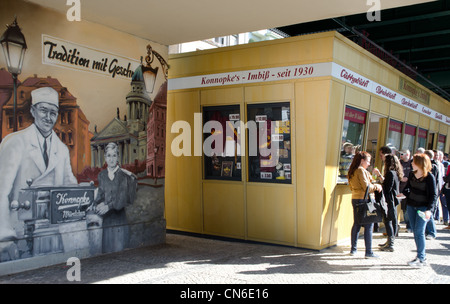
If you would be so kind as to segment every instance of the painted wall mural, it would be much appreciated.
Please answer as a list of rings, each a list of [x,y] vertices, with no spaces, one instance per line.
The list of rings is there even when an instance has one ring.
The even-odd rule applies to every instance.
[[[80,26],[67,21],[63,15],[56,17],[62,29],[56,30],[46,20],[37,29],[27,17],[33,14],[34,22],[54,17],[56,13],[22,1],[7,0],[1,4],[0,19],[2,24],[11,23],[15,14],[28,43],[22,73],[18,76],[15,100],[13,79],[1,50],[0,61],[0,275],[2,270],[1,265],[39,256],[53,256],[53,261],[64,262],[62,258],[72,254],[80,258],[144,245],[165,242],[164,198],[165,122],[167,96],[167,47],[93,24],[81,25],[90,28],[88,37]],[[112,32],[118,39],[110,39]]]

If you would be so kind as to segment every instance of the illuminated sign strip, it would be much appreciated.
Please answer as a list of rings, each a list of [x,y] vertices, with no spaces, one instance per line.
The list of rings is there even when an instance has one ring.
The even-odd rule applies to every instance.
[[[382,98],[389,100],[397,104],[444,123],[450,126],[450,118],[427,107],[399,93],[373,81],[351,70],[333,62],[271,68],[241,71],[176,78],[170,79],[168,85],[168,90],[174,90],[200,88],[255,83],[260,83],[284,80],[303,79],[317,77],[331,76],[335,78],[362,89]]]

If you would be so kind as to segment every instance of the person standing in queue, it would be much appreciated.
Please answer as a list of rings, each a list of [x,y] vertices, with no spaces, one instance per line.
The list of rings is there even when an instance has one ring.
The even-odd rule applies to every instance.
[[[380,192],[382,189],[381,185],[375,184],[371,174],[366,170],[370,166],[371,156],[368,152],[363,151],[356,154],[350,166],[348,174],[349,185],[352,192],[352,203],[353,207],[354,221],[351,232],[351,249],[350,254],[355,255],[357,251],[357,242],[360,230],[362,226],[357,223],[356,216],[356,206],[361,199],[363,199],[367,188],[369,188],[369,193],[373,193],[376,191]],[[365,257],[366,258],[378,258],[378,255],[374,254],[372,247],[373,223],[364,225]]]
[[[444,155],[443,152],[438,150],[435,155],[435,158],[439,171],[438,192],[440,204],[442,209],[442,213],[443,221],[444,225],[448,225],[448,216],[449,212],[447,206],[446,197],[444,196],[443,189],[445,184],[444,179],[446,175],[446,170],[444,165],[443,160]],[[439,219],[439,213],[437,214],[438,220],[439,223]]]
[[[426,228],[425,235],[427,240],[432,240],[436,239],[437,235],[436,222],[435,224],[436,217],[436,213],[439,217],[439,209],[438,211],[439,206],[437,203],[436,206],[433,211],[432,217],[431,218],[428,222]],[[431,164],[431,169],[430,173],[434,176],[435,182],[435,186],[438,194],[439,194],[438,185],[439,185],[440,173],[436,162],[434,159],[434,152],[431,150],[425,150],[424,154],[425,154],[429,157]]]
[[[408,178],[408,182],[403,191],[403,195],[406,196],[407,202],[407,210],[410,223],[412,229],[417,250],[417,254],[416,258],[408,263],[411,267],[421,267],[427,265],[425,246],[426,241],[425,236],[425,230],[428,222],[431,218],[437,203],[438,194],[434,176],[431,173],[432,166],[429,157],[425,154],[416,154],[413,158],[412,166],[413,170]]]
[[[400,164],[402,165],[403,171],[403,177],[400,181],[399,192],[401,193],[405,187],[407,183],[409,175],[412,169],[411,165],[412,161],[410,151],[408,149],[400,151]],[[408,232],[412,232],[410,228],[409,220],[407,216],[406,206],[406,202],[405,200],[401,200],[400,205],[401,203],[401,209],[403,213],[404,220],[406,224],[406,228]]]
[[[382,172],[386,172],[385,165],[384,166],[385,160],[385,156],[388,154],[395,154],[392,152],[394,152],[392,148],[389,146],[384,146],[380,148],[379,152],[379,156],[382,162],[382,171],[380,172],[381,171],[377,168],[374,168],[372,172],[374,175],[378,176],[378,178],[379,182],[383,183],[384,179],[384,174],[380,173]],[[378,232],[379,230],[379,228],[378,223],[374,223],[374,232]]]
[[[403,177],[403,169],[398,158],[392,154],[386,154],[385,157],[385,172],[383,184],[383,191],[388,208],[387,215],[383,219],[386,229],[388,239],[386,243],[380,246],[382,251],[387,251],[394,252],[394,242],[398,232],[397,211],[397,207],[399,203],[397,196],[399,193],[399,187],[400,181]]]

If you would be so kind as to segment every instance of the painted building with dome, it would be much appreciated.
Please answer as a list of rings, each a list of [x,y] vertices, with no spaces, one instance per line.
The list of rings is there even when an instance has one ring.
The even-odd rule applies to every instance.
[[[130,91],[126,96],[127,112],[122,119],[117,108],[117,116],[110,121],[103,130],[99,131],[95,130],[94,135],[91,140],[91,167],[102,167],[105,162],[104,155],[106,145],[111,142],[115,142],[119,147],[119,160],[121,165],[130,164],[136,164],[140,162],[145,162],[147,158],[147,123],[149,111],[152,101],[146,90],[141,64],[133,74]]]

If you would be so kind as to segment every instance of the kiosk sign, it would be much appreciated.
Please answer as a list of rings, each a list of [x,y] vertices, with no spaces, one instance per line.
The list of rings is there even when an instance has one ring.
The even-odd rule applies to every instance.
[[[51,190],[50,199],[51,197],[51,223],[55,224],[71,222],[85,219],[87,208],[94,202],[94,189],[88,188],[65,188],[61,189]]]

